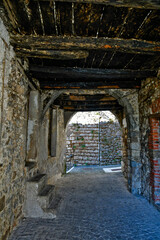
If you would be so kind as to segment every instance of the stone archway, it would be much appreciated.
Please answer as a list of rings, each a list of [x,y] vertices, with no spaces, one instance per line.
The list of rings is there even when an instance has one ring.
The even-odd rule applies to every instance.
[[[140,150],[140,143],[139,122],[139,118],[138,97],[138,91],[136,90],[116,90],[110,89],[106,91],[117,99],[120,105],[124,106],[124,110],[126,121],[128,133],[127,139],[128,149],[127,153],[128,163],[128,186],[130,191],[134,194],[140,194],[141,192],[141,171]]]
[[[123,106],[123,114],[119,118],[120,123],[121,121],[122,129],[127,129],[127,137],[126,152],[127,157],[125,163],[126,174],[128,181],[128,187],[130,191],[134,194],[141,194],[141,172],[140,151],[139,128],[139,120],[138,97],[138,90],[107,89],[103,90],[95,90],[75,90],[65,91],[62,93],[68,93],[89,94],[94,96],[96,94],[107,94],[115,98],[118,102],[120,106]],[[60,173],[64,172],[64,168],[65,162],[64,158],[65,150],[65,131],[67,123],[72,115],[75,114],[75,111],[69,112],[71,111],[65,111],[57,108],[56,112],[57,116],[57,134],[56,138],[57,144],[57,150],[58,154],[53,158],[48,158],[47,162],[52,162],[56,163],[56,171]],[[51,168],[50,164],[48,164],[48,170],[46,169],[47,172],[54,172],[54,167]],[[44,161],[41,161],[43,166]]]
[[[121,120],[119,119],[121,121],[122,127],[127,129],[127,164],[126,162],[127,169],[128,189],[134,194],[140,194],[141,192],[141,171],[140,152],[140,148],[139,127],[139,118],[138,97],[138,91],[136,90],[130,90],[112,89],[109,89],[105,90],[91,90],[87,91],[89,93],[93,95],[99,93],[104,94],[108,94],[116,99],[119,103],[124,109],[124,113]],[[69,113],[65,113],[65,127],[66,127],[69,120],[75,113],[76,112],[67,112]]]

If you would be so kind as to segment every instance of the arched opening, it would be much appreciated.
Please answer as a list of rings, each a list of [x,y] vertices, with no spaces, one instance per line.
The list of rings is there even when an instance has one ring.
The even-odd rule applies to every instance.
[[[77,112],[96,111],[100,111],[110,110],[117,118],[122,129],[122,137],[123,141],[122,148],[123,155],[122,168],[124,174],[127,179],[128,183],[128,187],[131,192],[135,194],[141,194],[141,173],[140,150],[139,127],[138,93],[137,90],[106,89],[104,90],[73,90],[67,91],[60,96],[54,101],[54,105],[60,109],[61,113],[64,112],[64,130],[66,136],[66,131],[68,123],[71,118]],[[61,134],[59,134],[60,138],[58,138],[57,143],[59,155],[56,159],[59,170],[64,173],[65,165],[65,153],[64,149],[66,137],[62,140],[62,136],[64,136],[62,127],[59,127]]]
[[[101,166],[110,165],[121,165],[121,161],[123,160],[122,153],[122,130],[117,118],[109,111],[93,111],[89,112],[79,112],[74,115],[69,122],[66,130],[67,134],[66,145],[66,152],[65,156],[67,169],[73,166],[78,166],[97,165]]]

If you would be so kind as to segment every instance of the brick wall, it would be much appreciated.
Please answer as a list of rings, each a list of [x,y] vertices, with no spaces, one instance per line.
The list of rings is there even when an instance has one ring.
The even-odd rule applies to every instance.
[[[121,131],[120,127],[118,123],[110,122],[102,122],[99,124],[88,124],[84,125],[80,124],[72,124],[68,126],[68,131],[67,144],[66,161],[72,161],[72,163],[77,164],[83,165],[87,164],[92,165],[99,164],[99,160],[102,165],[117,164],[121,163],[122,156],[121,135]],[[99,142],[100,139],[100,144]]]
[[[140,119],[141,141],[141,152],[142,174],[141,178],[142,180],[142,193],[147,199],[156,204],[160,204],[160,79],[156,78],[149,78],[142,82],[142,87],[139,94]]]
[[[154,200],[155,204],[160,204],[160,118],[150,118],[150,126],[149,145],[150,156],[151,166],[151,171],[150,182],[152,189],[152,199]]]

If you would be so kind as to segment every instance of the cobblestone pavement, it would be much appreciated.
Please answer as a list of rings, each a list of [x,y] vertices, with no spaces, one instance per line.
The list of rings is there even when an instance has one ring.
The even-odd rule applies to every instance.
[[[58,218],[52,220],[46,219],[26,219],[21,224],[13,233],[10,240],[127,240],[160,240],[160,213],[143,198],[134,196],[128,192],[125,181],[121,173],[104,173],[102,169],[97,170],[97,169],[86,168],[87,175],[82,167],[78,172],[76,167],[76,170],[66,175],[61,179],[58,182],[56,186],[56,200],[52,202],[52,207],[57,207],[56,213]]]

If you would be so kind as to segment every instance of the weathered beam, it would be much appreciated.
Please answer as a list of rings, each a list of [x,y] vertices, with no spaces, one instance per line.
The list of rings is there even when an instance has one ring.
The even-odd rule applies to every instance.
[[[76,68],[52,67],[42,66],[44,67],[38,66],[34,66],[30,65],[30,71],[35,74],[32,75],[38,78],[53,78],[57,77],[66,78],[72,79],[70,78],[77,79],[82,78],[86,79],[90,78],[92,79],[96,79],[100,80],[101,79],[112,79],[116,80],[117,79],[123,79],[121,80],[128,79],[143,79],[149,77],[153,77],[157,76],[157,71],[145,70],[137,70],[117,69],[108,69],[88,68]]]
[[[94,107],[90,106],[92,107],[82,106],[78,107],[74,106],[65,106],[61,107],[65,110],[72,111],[90,111],[105,110],[120,110],[123,108],[119,105],[115,106],[106,105],[104,106],[92,106]]]
[[[12,1],[8,0],[3,0],[1,4],[3,4],[8,14],[8,16],[13,27],[16,28],[18,27],[19,23],[17,18],[17,14],[16,10]]]
[[[75,106],[79,107],[80,106],[93,106],[93,108],[96,104],[96,106],[111,105],[109,106],[113,105],[113,106],[118,104],[118,102],[116,100],[112,101],[103,102],[97,101],[80,101],[82,102],[78,101],[62,101],[57,99],[54,103],[55,105],[66,106]]]
[[[84,78],[81,82],[64,82],[64,80],[57,82],[55,80],[47,81],[40,81],[40,85],[42,89],[120,89],[118,88],[127,89],[135,89],[140,88],[141,84],[141,81],[132,79],[129,81],[116,81],[112,80],[104,81],[98,81],[96,82],[91,79],[90,79],[89,83],[88,81],[84,82]]]
[[[83,101],[87,102],[89,101],[93,101],[91,102],[98,101],[105,102],[117,100],[115,98],[108,95],[104,95],[106,96],[100,94],[96,95],[98,94],[94,95],[63,95],[56,100],[67,101],[77,101],[75,102],[80,101],[80,102]]]
[[[60,60],[65,60],[76,59],[80,59],[87,58],[89,54],[88,51],[82,50],[71,50],[73,51],[67,50],[44,50],[28,49],[22,48],[24,49],[18,48],[16,48],[16,52],[18,57],[24,57],[41,58],[53,59]]]
[[[27,50],[29,54],[29,52],[32,48],[32,51],[36,51],[38,55],[38,50],[42,51],[42,50],[46,51],[47,50],[91,50],[95,49],[98,50],[100,49],[105,51],[114,50],[122,52],[141,54],[151,54],[160,53],[160,42],[155,42],[142,40],[130,39],[110,38],[76,37],[66,37],[44,36],[34,36],[24,35],[26,36],[19,35],[15,35],[11,37],[11,42],[14,46],[17,53],[24,52],[27,54]]]
[[[160,1],[158,0],[129,0],[131,1],[125,0],[92,0],[54,0],[56,3],[56,1],[61,2],[66,2],[83,3],[101,4],[108,6],[106,5],[111,5],[117,7],[126,7],[137,8],[154,9],[160,9]],[[50,0],[40,0],[38,1],[46,2],[50,2]],[[35,0],[33,1],[37,1],[39,0]]]

